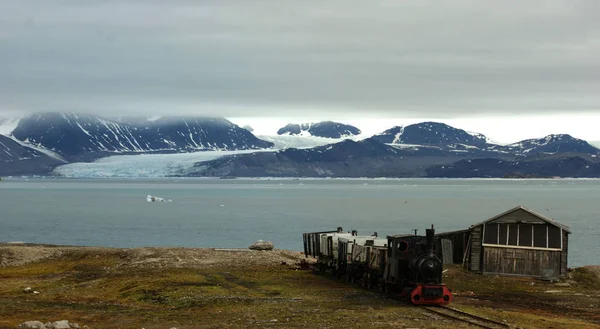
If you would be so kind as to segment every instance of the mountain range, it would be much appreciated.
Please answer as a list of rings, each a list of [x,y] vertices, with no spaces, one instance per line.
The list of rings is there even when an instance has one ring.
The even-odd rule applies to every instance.
[[[322,121],[324,122],[312,123],[294,124],[292,123],[288,124],[277,131],[277,135],[287,135],[312,136],[337,139],[345,137],[355,136],[361,134],[361,130],[354,126],[331,121]]]
[[[556,134],[537,139],[530,139],[507,145],[494,144],[484,135],[469,132],[439,122],[424,122],[406,126],[397,126],[370,137],[356,140],[361,132],[358,128],[329,121],[313,124],[289,124],[279,130],[280,137],[306,139],[306,135],[332,139],[330,144],[316,147],[275,149],[273,142],[258,138],[249,129],[240,127],[223,118],[178,117],[109,119],[87,114],[59,113],[38,113],[14,123],[9,136],[0,135],[0,175],[52,174],[53,168],[68,163],[93,161],[106,156],[140,154],[164,154],[205,151],[244,151],[244,153],[217,157],[207,161],[199,161],[191,167],[181,171],[179,175],[203,177],[550,177],[600,177],[600,150],[587,142],[565,134]]]
[[[122,154],[163,153],[177,153],[207,150],[241,150],[270,148],[274,144],[259,139],[246,129],[241,128],[225,119],[219,118],[175,117],[165,117],[150,121],[144,118],[133,118],[113,120],[87,114],[45,113],[33,115],[21,120],[12,133],[15,138],[35,146],[55,152],[71,162],[88,161],[111,155]]]

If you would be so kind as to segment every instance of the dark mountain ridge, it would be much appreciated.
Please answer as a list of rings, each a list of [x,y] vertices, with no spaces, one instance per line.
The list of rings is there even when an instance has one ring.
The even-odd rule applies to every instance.
[[[592,159],[587,159],[581,156],[563,156],[541,159],[515,160],[509,161],[493,158],[489,158],[466,160],[461,160],[452,164],[430,166],[426,171],[428,177],[461,178],[472,178],[476,177],[483,178],[524,177],[561,177],[584,178],[600,177],[600,162]]]
[[[192,117],[136,118],[132,117],[113,120],[85,114],[41,113],[22,119],[12,135],[22,141],[16,141],[5,137],[0,147],[0,174],[7,175],[9,165],[13,173],[21,162],[34,173],[50,172],[53,166],[63,164],[56,157],[48,156],[43,149],[54,151],[71,162],[92,160],[105,156],[121,154],[173,153],[212,150],[258,150],[253,153],[226,156],[211,161],[199,162],[190,170],[183,170],[181,175],[219,177],[478,177],[523,177],[550,176],[573,177],[600,177],[595,170],[600,158],[600,150],[586,142],[568,135],[551,135],[537,139],[530,139],[507,145],[491,144],[485,136],[435,122],[425,122],[404,127],[394,127],[372,137],[358,141],[347,139],[337,143],[305,149],[290,148],[276,151],[266,151],[274,144],[256,138],[252,133],[224,119]],[[27,169],[18,169],[19,173],[26,174]]]
[[[5,136],[0,135],[0,175],[18,175],[45,174],[55,166],[66,163],[58,159],[50,156],[40,151],[34,149]]]
[[[528,156],[535,155],[541,153],[548,153],[552,154],[561,153],[567,153],[600,154],[600,150],[586,141],[572,137],[571,135],[565,134],[552,134],[542,138],[525,140],[515,143],[501,146],[499,145],[489,147],[492,149],[504,152]]]
[[[361,130],[351,125],[349,125],[331,121],[324,121],[322,122],[315,123],[293,124],[291,123],[281,128],[277,132],[278,135],[300,135],[304,133],[312,136],[328,138],[335,138],[335,139],[357,135],[361,134]]]
[[[485,136],[478,134],[469,133],[464,130],[453,127],[443,123],[433,122],[424,122],[405,126],[396,126],[372,137],[382,143],[395,144],[435,145],[447,148],[453,148],[459,145],[464,145],[480,147],[485,147],[487,143]]]
[[[179,117],[164,117],[152,121],[137,119],[113,120],[87,114],[59,113],[40,113],[22,119],[12,134],[18,139],[39,147],[54,151],[71,161],[87,161],[108,155],[121,154],[162,153],[176,153],[207,150],[240,150],[270,148],[274,144],[259,139],[246,129],[241,128],[225,119],[219,118]]]
[[[532,176],[538,174],[546,176],[577,177],[593,177],[597,174],[594,170],[599,150],[586,142],[567,135],[551,135],[544,138],[527,140],[506,146],[488,143],[488,139],[480,134],[474,134],[439,123],[426,122],[405,127],[394,127],[382,133],[358,142],[347,140],[338,143],[307,149],[290,149],[274,152],[264,152],[226,157],[211,161],[198,163],[189,175],[196,176],[238,176],[243,177],[264,176],[317,177],[502,177],[516,173]]]
[[[465,156],[428,148],[400,149],[380,142],[372,138],[359,141],[345,140],[341,142],[309,149],[297,149],[293,148],[272,152],[259,152],[248,154],[227,156],[215,160],[197,163],[194,168],[186,175],[205,177],[352,177],[424,177],[426,168],[433,164],[452,162],[461,160]]]

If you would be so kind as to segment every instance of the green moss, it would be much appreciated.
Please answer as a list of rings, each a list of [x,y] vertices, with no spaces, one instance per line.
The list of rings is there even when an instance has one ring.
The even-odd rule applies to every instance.
[[[576,268],[571,271],[570,274],[572,278],[579,286],[597,290],[600,289],[600,279],[599,272],[590,268],[586,267],[582,267],[580,268]]]

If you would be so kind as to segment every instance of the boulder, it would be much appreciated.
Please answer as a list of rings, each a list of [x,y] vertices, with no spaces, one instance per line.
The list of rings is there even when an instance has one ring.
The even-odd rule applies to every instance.
[[[79,325],[75,323],[71,323],[67,320],[62,320],[60,321],[56,321],[51,323],[47,323],[45,324],[45,328],[50,329],[64,329],[79,328]]]
[[[20,328],[31,328],[42,329],[46,329],[46,327],[42,322],[38,321],[27,321],[25,322],[20,324],[19,327]]]
[[[274,245],[273,243],[268,241],[259,240],[249,246],[249,249],[254,250],[270,250],[274,249]]]

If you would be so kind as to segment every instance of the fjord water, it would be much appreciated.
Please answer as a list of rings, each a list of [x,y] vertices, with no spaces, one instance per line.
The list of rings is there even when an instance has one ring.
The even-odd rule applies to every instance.
[[[259,239],[272,241],[277,248],[302,251],[302,232],[332,230],[341,225],[346,230],[357,229],[360,235],[377,231],[380,236],[408,233],[417,228],[420,234],[433,223],[439,232],[463,229],[518,205],[523,205],[570,226],[573,232],[570,237],[569,267],[600,263],[600,180],[468,180],[430,179],[272,179],[237,179],[233,180],[164,178],[160,179],[83,180],[51,179],[11,179],[0,182],[0,242],[21,241],[32,243],[121,247],[162,246],[244,248]],[[169,203],[147,203],[145,197],[150,194],[174,201]]]

